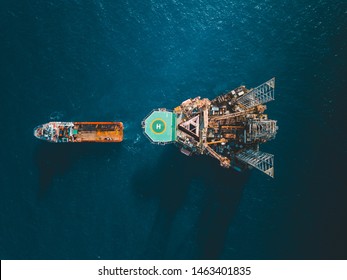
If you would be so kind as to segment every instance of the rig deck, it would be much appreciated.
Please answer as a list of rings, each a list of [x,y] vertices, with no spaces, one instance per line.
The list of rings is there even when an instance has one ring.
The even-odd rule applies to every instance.
[[[160,144],[175,143],[185,155],[200,154],[207,154],[219,160],[220,165],[227,168],[231,166],[240,171],[248,167],[253,167],[274,178],[274,156],[263,152],[259,152],[259,144],[274,139],[278,129],[277,121],[268,119],[264,112],[267,108],[264,104],[274,99],[275,77],[253,89],[248,89],[243,85],[212,100],[198,97],[184,101],[172,111],[165,109],[153,110],[142,122],[144,133],[152,143]]]

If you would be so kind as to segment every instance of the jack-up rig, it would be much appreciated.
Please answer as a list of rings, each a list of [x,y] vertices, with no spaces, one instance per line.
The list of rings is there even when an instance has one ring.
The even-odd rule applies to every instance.
[[[175,143],[183,154],[189,156],[193,154],[207,154],[219,160],[221,166],[227,168],[232,167],[239,171],[253,167],[274,178],[274,155],[259,151],[259,144],[274,139],[278,129],[277,121],[268,119],[264,112],[267,108],[264,104],[274,99],[275,77],[255,88],[251,89],[241,86],[212,100],[198,97],[184,101],[172,111],[162,108],[154,110],[142,121],[144,133],[152,143],[164,145],[170,143]]]

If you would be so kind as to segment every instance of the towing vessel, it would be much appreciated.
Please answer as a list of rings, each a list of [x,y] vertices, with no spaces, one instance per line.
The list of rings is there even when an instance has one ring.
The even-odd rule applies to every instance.
[[[274,178],[274,155],[260,151],[258,145],[275,138],[278,128],[276,120],[270,120],[264,112],[266,108],[265,103],[274,100],[275,77],[268,81],[253,89],[248,89],[244,86],[240,86],[211,100],[199,97],[188,99],[172,110],[161,108],[153,110],[142,122],[144,133],[152,143],[164,145],[170,143],[175,143],[183,154],[190,156],[194,154],[202,154],[209,155],[217,159],[222,167],[228,168],[232,167],[238,171],[253,167]]]
[[[39,139],[54,143],[75,142],[121,142],[123,139],[123,122],[50,122],[45,124],[37,126],[34,130],[34,136]]]

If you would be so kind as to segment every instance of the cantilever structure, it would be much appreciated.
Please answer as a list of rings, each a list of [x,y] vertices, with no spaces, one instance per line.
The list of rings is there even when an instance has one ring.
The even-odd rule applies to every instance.
[[[251,108],[257,105],[264,104],[270,101],[274,100],[274,99],[275,78],[273,78],[259,86],[254,89],[249,91],[249,92],[238,99],[237,102],[241,105],[242,105],[246,108]]]
[[[210,155],[220,161],[220,165],[227,168],[231,166],[240,171],[248,167],[253,167],[274,178],[274,156],[270,154],[259,151],[259,144],[263,143],[275,138],[278,129],[277,121],[268,119],[264,112],[267,108],[264,104],[274,99],[275,77],[257,87],[249,90],[243,85],[212,100],[198,97],[184,101],[172,111],[163,108],[154,110],[143,120],[142,125],[145,134],[152,143],[160,144],[175,143],[185,155],[200,154]]]
[[[251,150],[245,150],[235,155],[237,159],[258,169],[259,170],[272,177],[274,177],[274,155],[270,154],[264,152]]]

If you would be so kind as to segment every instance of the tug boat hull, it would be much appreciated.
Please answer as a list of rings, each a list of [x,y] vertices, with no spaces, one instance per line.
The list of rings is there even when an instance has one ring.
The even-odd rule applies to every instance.
[[[76,143],[87,142],[121,142],[123,139],[123,123],[119,122],[50,122],[37,126],[34,130],[34,136],[38,139],[54,143],[61,143],[72,142]]]

